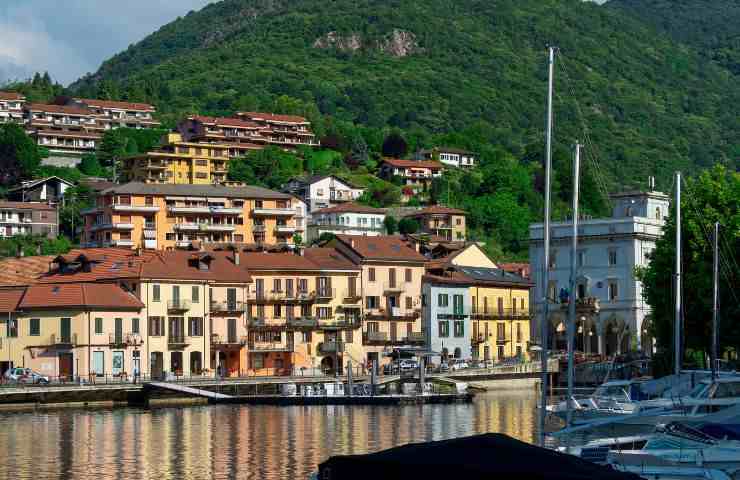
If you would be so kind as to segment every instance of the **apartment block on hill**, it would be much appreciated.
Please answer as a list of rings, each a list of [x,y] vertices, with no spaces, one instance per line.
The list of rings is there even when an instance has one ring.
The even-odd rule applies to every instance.
[[[404,217],[412,218],[418,221],[420,228],[419,232],[425,234],[434,236],[449,242],[462,242],[466,241],[466,220],[467,212],[458,209],[437,205],[433,205],[406,214]]]
[[[310,242],[318,238],[324,233],[367,236],[376,236],[385,234],[384,220],[386,215],[384,210],[354,203],[345,203],[336,206],[318,210],[313,212],[307,231],[307,240]]]
[[[428,193],[434,178],[441,177],[444,167],[440,162],[429,160],[408,160],[385,158],[381,163],[379,173],[380,177],[390,181],[395,177],[401,178],[403,183],[402,192],[402,200],[406,202],[413,197],[420,195],[428,195]]]
[[[206,244],[292,245],[294,234],[303,232],[296,222],[304,208],[298,199],[289,195],[258,187],[229,187],[210,185],[161,185],[132,182],[104,190],[96,197],[96,206],[83,212],[85,220],[83,246],[111,246],[158,249],[191,248]]]
[[[20,93],[12,92],[4,92],[0,91],[0,123],[10,123],[23,124],[24,122],[23,108],[26,102],[26,97]]]
[[[79,106],[63,105],[51,105],[34,103],[26,105],[24,111],[27,132],[35,139],[37,144],[48,149],[51,154],[73,154],[78,155],[94,152],[100,141],[105,128],[99,121],[101,116],[88,109]]]
[[[98,122],[103,129],[107,130],[124,127],[137,129],[146,128],[155,128],[160,126],[160,122],[154,120],[153,116],[156,110],[152,104],[93,99],[77,98],[67,99],[66,104],[78,106],[89,110],[98,116]]]
[[[418,151],[416,155],[416,160],[436,160],[448,166],[460,168],[471,168],[475,166],[476,162],[476,155],[472,152],[461,149],[450,147],[436,147],[431,149],[423,149]]]
[[[364,193],[365,189],[352,184],[349,182],[333,175],[314,175],[316,176],[299,177],[291,179],[283,188],[285,192],[290,193],[302,199],[308,206],[311,213],[318,210],[335,207],[347,202],[351,202],[355,201]]]
[[[59,231],[59,223],[57,207],[46,203],[0,201],[0,237],[5,238],[20,235],[41,235],[50,238],[57,238]]]

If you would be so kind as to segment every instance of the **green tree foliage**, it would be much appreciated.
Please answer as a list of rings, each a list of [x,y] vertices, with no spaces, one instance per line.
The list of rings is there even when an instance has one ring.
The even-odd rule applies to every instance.
[[[398,132],[393,132],[385,138],[382,147],[382,153],[384,157],[399,158],[404,158],[408,152],[408,144],[402,135]]]
[[[24,81],[13,81],[0,86],[0,91],[11,91],[23,94],[29,102],[40,103],[51,103],[55,98],[64,94],[64,87],[52,80],[48,72],[42,74],[37,72],[33,77]]]
[[[393,216],[387,215],[384,220],[384,227],[387,235],[391,235],[395,234],[398,230],[398,222]]]
[[[65,237],[59,237],[55,239],[50,239],[44,236],[39,235],[35,236],[29,235],[20,235],[7,238],[0,239],[0,257],[13,257],[18,256],[22,253],[24,256],[45,255],[57,255],[67,253],[72,247],[70,240]]]
[[[59,210],[60,224],[60,229],[63,234],[72,239],[77,239],[77,228],[84,225],[84,220],[80,212],[85,209],[93,206],[93,197],[91,189],[83,184],[79,184],[71,188],[69,188],[65,191],[64,200]]]
[[[102,177],[106,175],[105,169],[102,166],[98,160],[97,155],[93,154],[87,154],[82,156],[80,165],[78,165],[79,171],[88,176]]]
[[[155,148],[159,144],[161,137],[168,131],[160,129],[145,129],[119,128],[114,130],[110,130],[105,132],[98,148],[97,157],[99,161],[103,166],[112,167],[115,158],[120,163],[120,159],[126,156],[133,155],[142,154]],[[115,165],[118,169],[120,165]]]
[[[39,167],[41,160],[41,156],[35,143],[25,132],[21,126],[14,124],[4,124],[0,126],[0,185],[7,186],[12,185],[25,178],[30,178]]]
[[[378,179],[367,182],[365,191],[358,200],[359,203],[371,206],[378,208],[382,208],[397,205],[400,201],[401,195],[401,191],[399,187]]]
[[[398,227],[399,233],[406,235],[407,234],[413,234],[418,232],[420,227],[419,222],[414,219],[406,217],[401,219],[398,223]]]
[[[232,181],[242,182],[274,189],[278,189],[292,177],[302,175],[304,171],[304,162],[300,157],[272,146],[264,149],[252,152],[245,157],[231,160],[229,164],[228,178]]]
[[[61,167],[49,165],[43,165],[38,167],[34,173],[34,178],[46,178],[52,176],[56,176],[72,183],[76,183],[83,177],[79,169],[70,167]]]
[[[333,233],[327,232],[323,232],[318,238],[314,240],[313,245],[316,246],[322,246],[331,241],[335,239],[335,235]]]
[[[740,253],[740,175],[718,166],[694,179],[689,179],[683,191],[681,208],[683,245],[682,268],[685,346],[687,350],[709,352],[711,343],[712,293],[712,269],[713,259],[711,234],[714,222],[721,223],[720,241],[722,257],[720,281],[721,316],[720,351],[740,345],[740,303],[737,288],[740,283],[740,270],[738,266]],[[673,358],[675,234],[676,230],[675,207],[651,256],[649,266],[637,272],[644,285],[644,295],[653,312],[652,332],[657,340],[658,348],[665,358]]]

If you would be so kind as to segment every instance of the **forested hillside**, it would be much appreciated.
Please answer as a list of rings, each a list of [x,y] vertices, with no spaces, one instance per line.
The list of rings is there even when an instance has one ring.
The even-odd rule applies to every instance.
[[[77,82],[71,89],[85,95],[153,102],[170,123],[184,113],[230,114],[237,110],[268,110],[308,115],[321,135],[357,128],[372,150],[388,128],[402,128],[412,147],[433,142],[436,134],[461,147],[477,147],[481,140],[511,152],[517,158],[540,160],[546,74],[545,49],[549,43],[560,47],[556,86],[556,141],[562,148],[588,133],[591,150],[601,167],[591,170],[612,188],[635,185],[651,174],[666,188],[675,168],[689,172],[721,161],[733,169],[740,150],[740,87],[731,75],[693,47],[681,45],[633,15],[580,0],[296,0],[226,0],[180,18],[103,64],[98,72]],[[472,142],[467,135],[472,131],[477,138]]]

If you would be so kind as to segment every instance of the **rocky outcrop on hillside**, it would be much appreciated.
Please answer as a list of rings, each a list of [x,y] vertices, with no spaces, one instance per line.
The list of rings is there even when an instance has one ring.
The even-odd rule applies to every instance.
[[[313,48],[326,49],[333,48],[345,52],[355,52],[362,49],[371,50],[377,50],[394,57],[400,58],[408,56],[422,51],[418,44],[415,33],[399,29],[395,29],[382,40],[375,40],[375,41],[363,39],[360,35],[355,33],[347,35],[342,35],[335,31],[332,31],[316,39],[313,44]]]

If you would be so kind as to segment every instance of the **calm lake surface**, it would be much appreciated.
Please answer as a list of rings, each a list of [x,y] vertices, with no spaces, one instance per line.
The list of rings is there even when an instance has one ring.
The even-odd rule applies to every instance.
[[[289,407],[254,406],[194,406],[151,409],[75,410],[66,409],[39,413],[0,413],[0,479],[187,479],[306,479],[318,464],[334,454],[350,454],[371,452],[411,442],[445,439],[487,432],[500,432],[533,443],[536,433],[536,392],[532,390],[479,394],[472,404],[395,407],[331,406]]]

